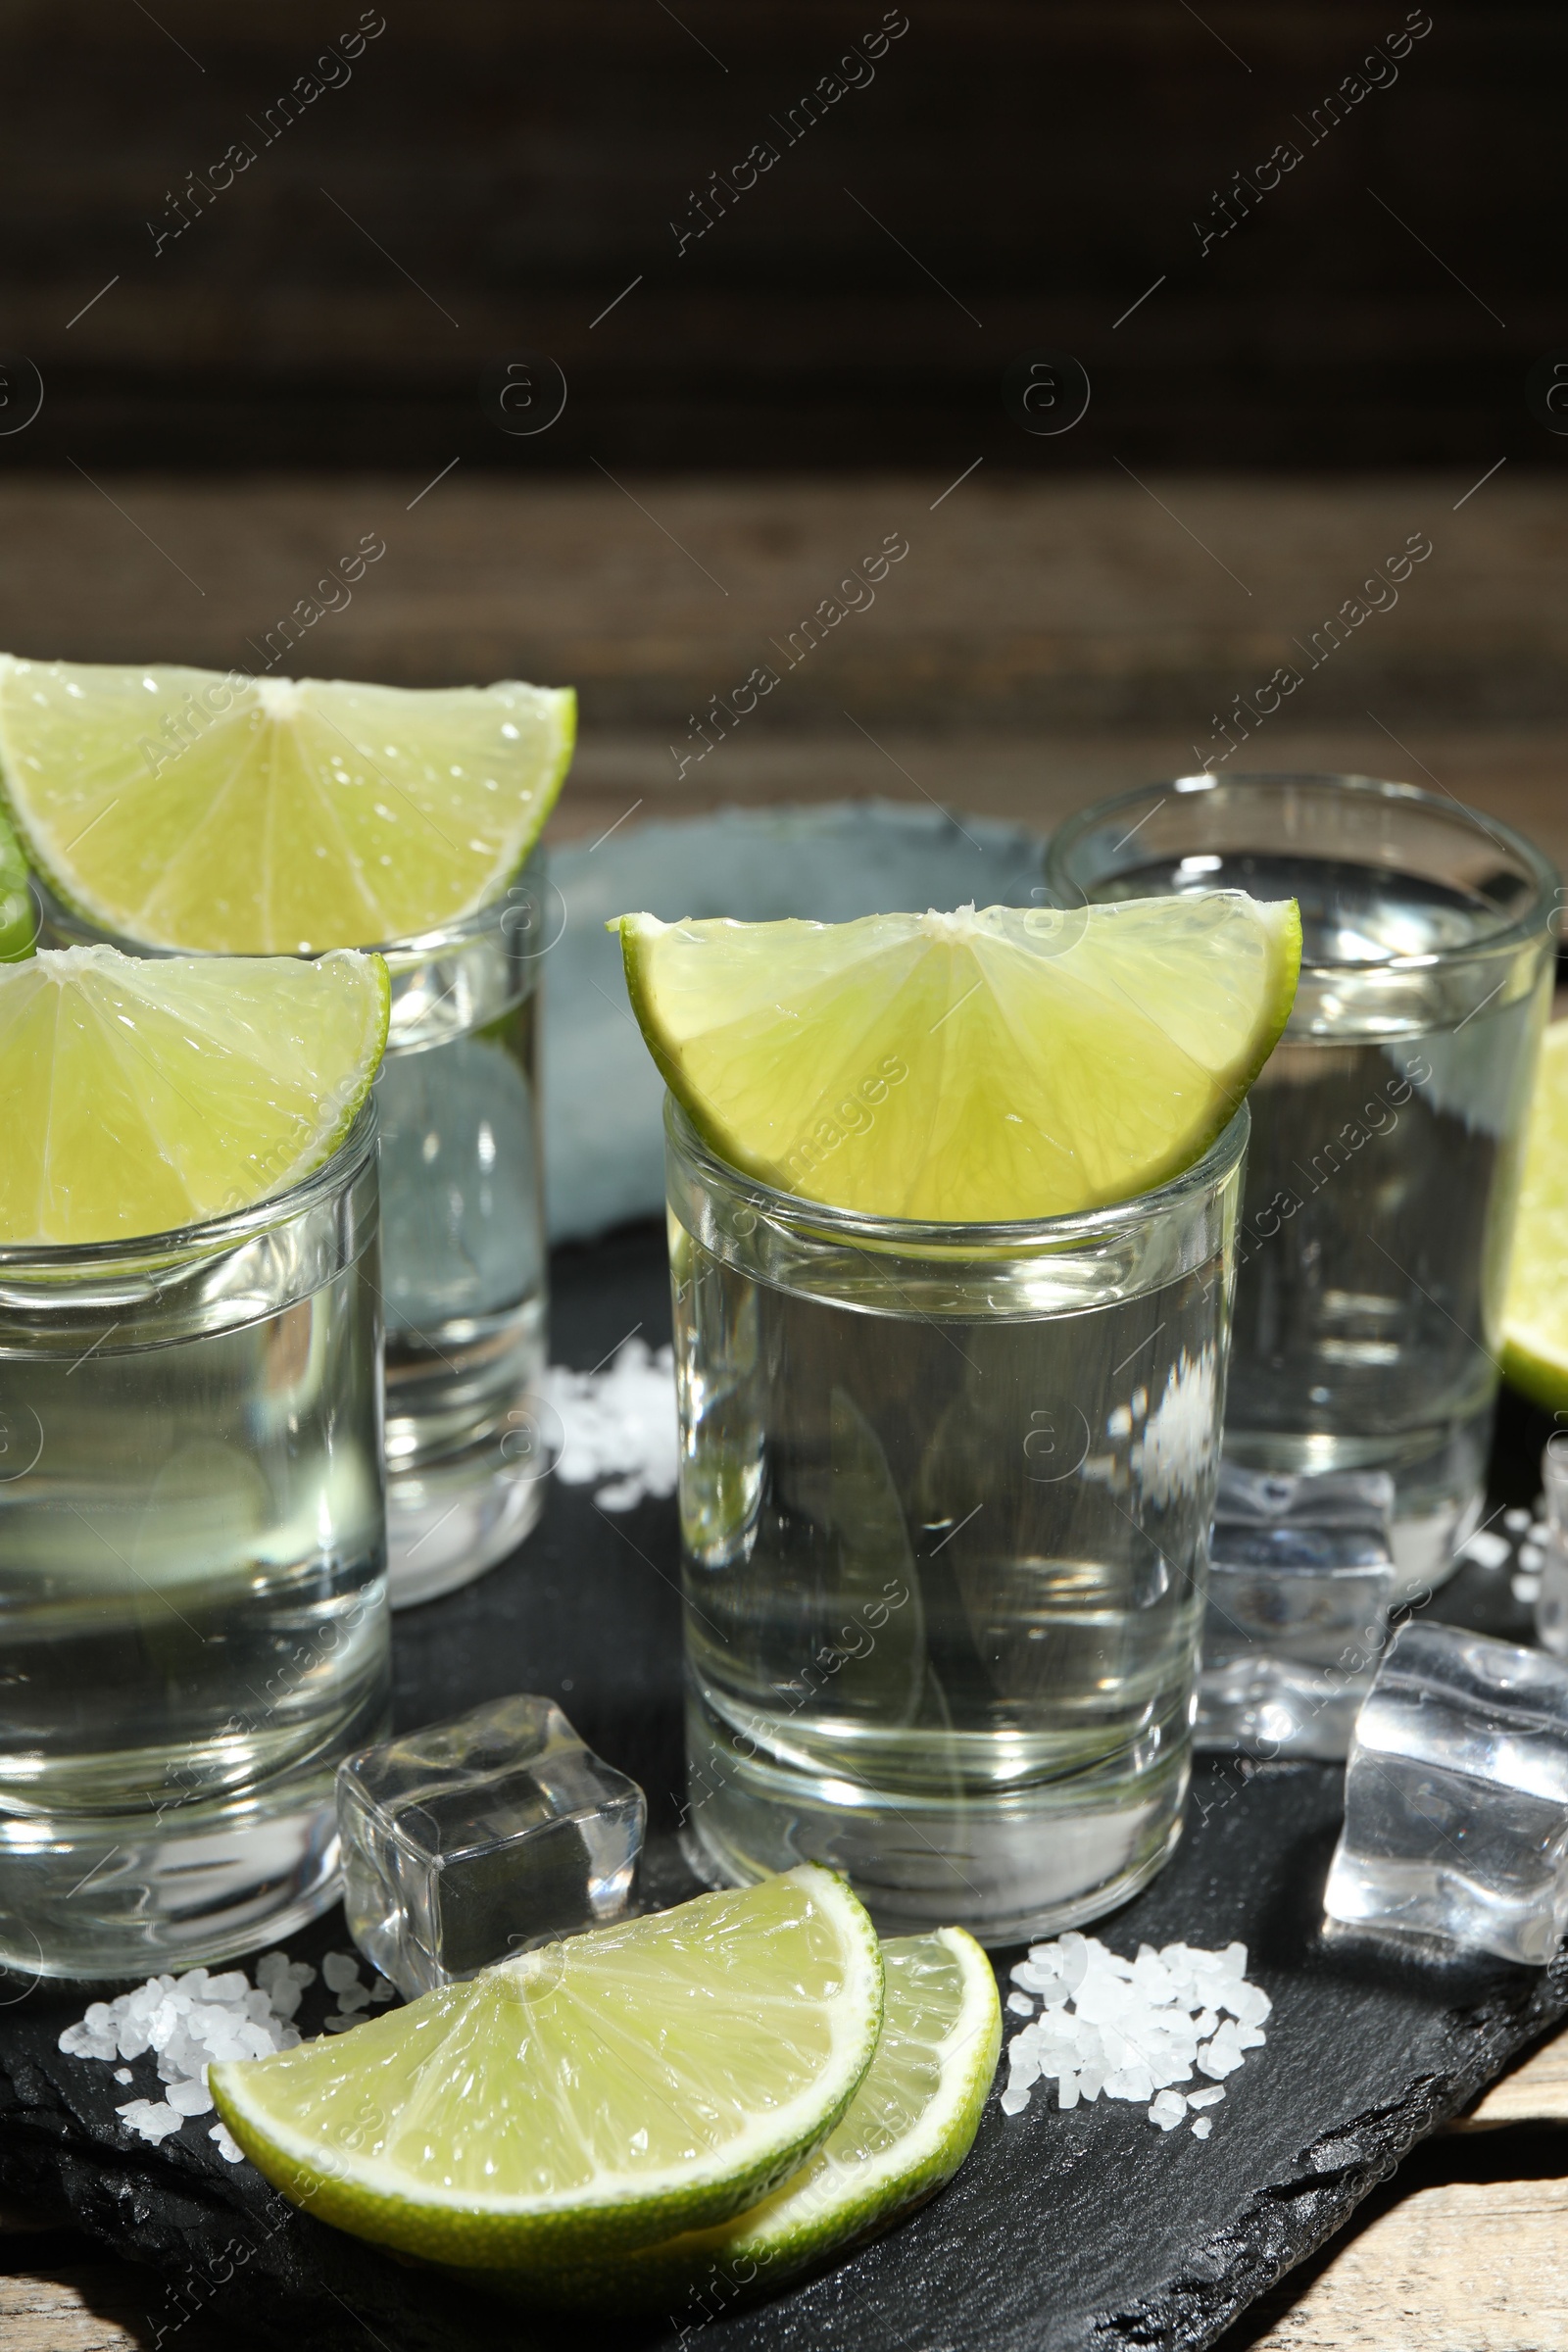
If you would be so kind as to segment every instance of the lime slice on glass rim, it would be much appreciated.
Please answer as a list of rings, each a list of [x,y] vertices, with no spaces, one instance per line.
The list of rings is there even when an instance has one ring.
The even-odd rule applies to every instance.
[[[670,1090],[706,1142],[727,1161],[773,1188],[874,1217],[1004,1223],[1082,1212],[1127,1199],[1170,1179],[1200,1159],[1229,1121],[1282,1032],[1293,1003],[1301,952],[1296,901],[1265,903],[1229,891],[1123,902],[1064,911],[1008,907],[872,916],[841,924],[618,918],[628,989],[645,1040]]]
[[[323,2221],[413,2256],[478,2269],[550,2270],[716,2223],[757,2202],[808,2159],[838,2122],[871,2061],[882,2018],[882,1962],[871,1922],[842,1880],[806,1864],[785,1875],[536,1949],[353,2029],[261,2060],[214,2065],[209,2079],[220,2118],[270,2182]]]
[[[1551,1412],[1568,1406],[1568,1022],[1558,1022],[1544,1031],[1535,1078],[1502,1318],[1502,1369],[1512,1385]]]
[[[280,958],[137,958],[98,946],[42,952],[0,969],[0,1245],[77,1246],[166,1233],[241,1209],[295,1185],[324,1162],[343,1141],[368,1095],[386,1043],[391,990],[381,957],[340,951],[310,963]]]
[[[28,887],[28,870],[20,845],[4,815],[0,813],[0,962],[17,960],[31,955],[37,940],[35,912]]]
[[[62,903],[102,930],[148,947],[221,954],[289,955],[389,943],[453,923],[499,896],[537,840],[569,765],[575,730],[575,696],[515,682],[427,691],[319,680],[253,679],[193,668],[42,663],[0,655],[0,790],[35,870]]]
[[[973,2142],[1001,2048],[1002,2015],[994,1972],[979,1944],[962,1929],[945,1928],[929,1935],[884,1941],[885,2003],[882,2029],[870,2066],[842,2121],[812,2159],[767,2200],[717,2228],[697,2230],[551,2278],[512,2283],[505,2275],[475,2274],[475,2283],[527,2300],[612,2313],[663,2309],[677,2322],[682,2289],[701,2290],[705,2304],[772,2291],[798,2274],[890,2224],[942,2187],[959,2168]]]

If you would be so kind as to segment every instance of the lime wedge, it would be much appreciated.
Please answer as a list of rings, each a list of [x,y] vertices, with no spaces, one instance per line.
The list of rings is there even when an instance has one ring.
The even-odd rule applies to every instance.
[[[703,2297],[704,2308],[775,2289],[793,2276],[894,2221],[950,2180],[974,2140],[1000,2050],[1003,2020],[995,1977],[984,1952],[963,1930],[949,1927],[927,1936],[884,1941],[885,2009],[874,2058],[841,2123],[808,2165],[764,2202],[723,2224],[564,2274],[544,2285],[482,2274],[475,2281],[520,2298],[616,2313],[662,2309],[679,2324],[682,2293]]]
[[[1511,1384],[1551,1411],[1568,1405],[1568,1022],[1558,1022],[1544,1030],[1536,1072],[1502,1319],[1502,1368]]]
[[[641,913],[619,921],[630,999],[655,1061],[696,1127],[723,1158],[774,1188],[871,1215],[939,1221],[1012,1221],[1077,1212],[1129,1198],[1175,1175],[1199,1159],[1229,1120],[1277,1041],[1291,1009],[1299,963],[1300,924],[1295,901],[1261,904],[1237,891],[1117,903],[1069,912],[1006,907],[875,916],[842,924],[693,920],[667,925]]]
[[[28,870],[18,840],[4,817],[0,814],[0,962],[15,960],[32,954],[36,937],[35,909],[27,888]]]
[[[97,946],[43,953],[0,968],[0,1244],[78,1245],[169,1232],[250,1205],[300,1181],[331,1155],[366,1099],[385,1046],[390,983],[380,957],[340,952],[318,959],[136,958]]]
[[[838,2122],[872,2058],[882,2014],[882,1961],[868,1918],[842,1881],[808,1864],[741,1891],[720,1893],[534,1951],[354,2029],[262,2060],[214,2066],[210,2080],[220,2117],[269,2180],[323,2221],[416,2256],[486,2269],[561,2265],[728,2219],[797,2171]]]
[[[246,678],[196,669],[41,663],[0,656],[0,785],[33,865],[59,899],[102,929],[151,947],[234,954],[301,954],[389,942],[427,931],[466,914],[502,891],[540,834],[568,767],[574,737],[574,695],[512,682],[481,688],[416,690],[338,682]]]

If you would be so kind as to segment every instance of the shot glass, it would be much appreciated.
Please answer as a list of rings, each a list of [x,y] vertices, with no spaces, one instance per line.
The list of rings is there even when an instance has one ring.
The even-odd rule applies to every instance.
[[[1048,887],[1058,905],[1231,887],[1300,902],[1304,945],[1299,987],[1286,1033],[1250,1096],[1252,1123],[1240,1238],[1226,1455],[1245,1469],[1296,1475],[1386,1470],[1395,1478],[1396,1604],[1444,1583],[1480,1513],[1498,1372],[1499,1319],[1533,1068],[1551,989],[1555,871],[1521,835],[1433,793],[1362,776],[1201,774],[1146,787],[1081,812],[1060,829],[1048,852]]]
[[[504,897],[458,923],[379,946],[393,984],[389,1044],[375,1089],[380,1110],[381,1264],[384,1298],[389,1593],[393,1608],[430,1599],[477,1577],[515,1547],[537,1520],[552,1450],[536,1392],[547,1354],[546,1249],[537,1081],[537,983],[542,960],[560,931],[541,853],[535,853]],[[95,929],[44,894],[44,936],[53,945],[107,939],[127,955],[174,953]]]
[[[382,948],[393,981],[388,1052],[376,1085],[381,1116],[382,1256],[385,1298],[386,1442],[390,1593],[394,1608],[430,1598],[471,1580],[515,1548],[538,1519],[550,1454],[538,1394],[547,1354],[547,1266],[537,1072],[538,975],[553,926],[543,858],[536,854],[504,897],[457,925]]]
[[[927,1224],[856,1215],[761,1187],[714,1157],[671,1101],[665,1112],[688,1672],[687,1850],[714,1879],[745,1882],[809,1857],[844,1871],[887,1933],[959,1921],[992,1944],[1054,1931],[1105,1913],[1157,1871],[1180,1834],[1226,1369],[1234,1241],[1248,1122],[1244,1107],[1200,1164],[1169,1184],[1110,1209],[1024,1224]]]
[[[339,1875],[332,1776],[338,1758],[379,1735],[390,1697],[380,1409],[375,1110],[368,1104],[328,1164],[275,1200],[175,1233],[82,1248],[0,1248],[0,1615],[7,1670],[0,1691],[0,1960],[31,1976],[114,1977],[226,1957],[290,1932],[334,1900]]]

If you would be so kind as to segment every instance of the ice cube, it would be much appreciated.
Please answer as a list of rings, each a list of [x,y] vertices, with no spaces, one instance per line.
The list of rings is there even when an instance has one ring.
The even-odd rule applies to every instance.
[[[408,1997],[464,1977],[544,1938],[603,1925],[624,1912],[644,1836],[647,1807],[640,1788],[590,1751],[553,1700],[525,1693],[487,1703],[463,1717],[351,1756],[338,1768],[337,1806],[344,1856],[346,1918],[358,1948]]]
[[[1447,1626],[1417,1621],[1401,1629],[1390,1646],[1358,1723],[1348,1767],[1345,1825],[1329,1877],[1324,1905],[1331,1919],[1376,1932],[1413,1933],[1478,1948],[1525,1965],[1544,1965],[1568,1924],[1568,1667],[1555,1658]]]
[[[1387,1473],[1263,1474],[1223,1464],[1212,1535],[1197,1740],[1199,1747],[1337,1759],[1347,1753],[1350,1731],[1388,1639],[1388,1615],[1396,1578],[1391,1547],[1394,1485]]]

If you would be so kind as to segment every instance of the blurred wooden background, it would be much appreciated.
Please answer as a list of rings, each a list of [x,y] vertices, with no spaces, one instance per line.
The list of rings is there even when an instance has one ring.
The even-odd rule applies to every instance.
[[[429,683],[513,673],[581,688],[582,752],[558,824],[575,831],[715,804],[878,792],[1047,822],[1099,792],[1197,764],[1225,716],[1289,662],[1303,684],[1228,763],[1366,768],[1438,783],[1568,848],[1561,785],[1568,712],[1561,580],[1568,544],[1568,443],[1531,415],[1524,380],[1560,326],[1562,10],[1449,0],[1434,16],[1388,0],[912,0],[908,11],[874,0],[535,0],[219,9],[196,0],[0,0],[9,127],[0,162],[0,644],[37,655],[266,665],[276,626],[368,530],[387,553],[280,667]],[[1026,432],[1003,405],[1009,362],[1071,353],[1089,374],[1088,413],[1057,434]],[[1327,661],[1296,653],[1413,531],[1435,552]],[[790,635],[891,532],[910,547],[866,602],[789,666]],[[496,408],[494,370],[530,363],[532,410]],[[736,725],[733,692],[762,662],[780,684]],[[750,188],[734,168],[763,139],[779,158]],[[1301,158],[1271,189],[1257,168],[1286,140]]]
[[[1561,120],[1568,16],[1544,0],[276,0],[258,10],[195,0],[3,0],[6,136],[0,155],[0,351],[30,357],[47,387],[38,421],[0,446],[0,469],[323,469],[436,468],[454,455],[512,476],[571,469],[808,471],[933,467],[947,481],[977,454],[1041,479],[1130,466],[1359,469],[1561,463],[1565,447],[1527,414],[1524,372],[1561,336]],[[1043,348],[1077,355],[1094,387],[1083,423],[1055,438],[1024,434],[1002,409],[1001,373],[1015,353]],[[548,432],[514,439],[485,416],[476,390],[486,363],[526,352],[554,355],[569,384],[565,413]],[[677,246],[698,198],[765,139],[780,157],[754,187],[709,201],[710,231]],[[803,94],[848,74],[809,129],[790,127]],[[1270,191],[1256,171],[1285,140],[1302,156]],[[909,28],[864,59],[886,15]],[[1408,16],[1433,27],[1391,57]],[[220,184],[236,142],[256,159]],[[349,56],[361,19],[386,27]]]
[[[436,684],[513,674],[580,689],[581,745],[556,829],[593,837],[612,823],[719,806],[877,794],[1049,824],[1103,791],[1193,768],[1234,737],[1229,768],[1348,767],[1433,785],[1524,826],[1568,866],[1568,612],[1559,588],[1568,560],[1568,483],[1501,472],[1473,494],[1463,469],[1362,480],[1162,474],[1041,483],[982,467],[949,494],[943,473],[772,480],[623,474],[610,480],[502,481],[461,466],[429,489],[417,474],[181,481],[129,474],[0,480],[0,644],[33,656],[267,667],[278,626],[367,533],[386,543],[350,595],[304,634],[277,671]],[[1402,583],[1312,667],[1314,636],[1414,534],[1433,547]],[[1259,726],[1256,693],[1286,663],[1302,682]],[[909,549],[874,585],[856,571],[892,536]],[[846,614],[809,647],[802,624],[830,598]],[[748,712],[743,684],[762,664],[779,680]]]

